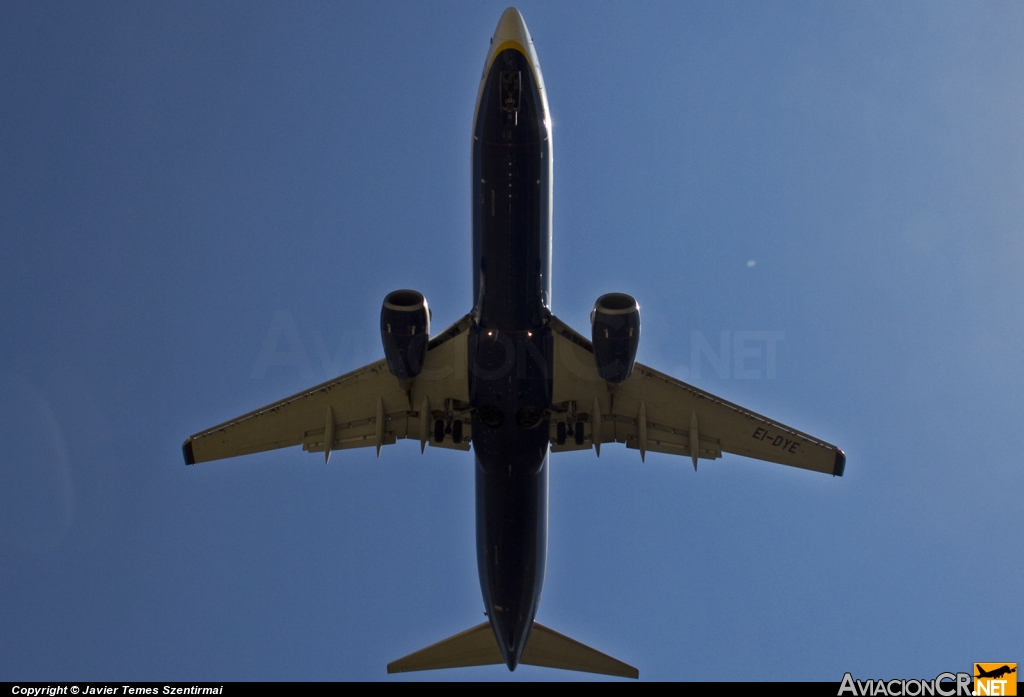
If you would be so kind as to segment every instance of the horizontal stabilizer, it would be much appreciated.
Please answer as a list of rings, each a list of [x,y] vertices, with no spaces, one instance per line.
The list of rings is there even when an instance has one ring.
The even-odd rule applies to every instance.
[[[539,624],[534,622],[520,658],[520,664],[554,668],[632,678],[639,678],[638,669]],[[489,623],[484,623],[387,664],[387,672],[392,673],[501,664],[505,662]]]
[[[386,672],[391,673],[486,665],[505,664],[490,624],[486,622],[388,664]]]
[[[579,671],[631,678],[639,678],[638,669],[535,622],[534,622],[520,659],[521,664]]]

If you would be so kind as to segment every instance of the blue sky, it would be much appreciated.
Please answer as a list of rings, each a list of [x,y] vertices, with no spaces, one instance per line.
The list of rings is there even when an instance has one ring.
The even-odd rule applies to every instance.
[[[0,493],[0,678],[24,680],[382,680],[386,662],[483,621],[474,550],[471,456],[398,444],[381,453],[345,451],[330,461],[292,449],[186,469],[179,447],[187,435],[381,357],[377,320],[384,294],[408,286],[428,296],[437,332],[470,309],[469,139],[480,69],[503,4],[45,3],[0,3]],[[1022,661],[1021,618],[1024,373],[1024,9],[1017,3],[671,3],[659,4],[522,4],[545,74],[554,122],[554,312],[581,331],[598,294],[632,293],[644,308],[640,361],[843,447],[849,459],[841,479],[729,456],[693,471],[688,460],[606,446],[601,454],[565,454],[552,459],[548,574],[537,620],[639,667],[642,679],[811,679],[927,677],[982,661]],[[511,675],[501,666],[416,676],[447,679],[576,679],[586,676],[523,666]],[[769,363],[763,331],[781,337]]]

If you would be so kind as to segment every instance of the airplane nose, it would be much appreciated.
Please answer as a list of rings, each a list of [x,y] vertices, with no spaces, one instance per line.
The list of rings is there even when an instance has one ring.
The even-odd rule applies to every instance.
[[[510,40],[514,40],[525,46],[533,42],[521,13],[515,7],[510,7],[505,10],[500,19],[496,28],[493,38],[495,42]]]

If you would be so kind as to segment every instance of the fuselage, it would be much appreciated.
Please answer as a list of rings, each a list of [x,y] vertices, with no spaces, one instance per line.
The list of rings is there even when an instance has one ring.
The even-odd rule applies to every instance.
[[[476,511],[478,567],[485,607],[508,668],[515,669],[537,610],[546,568],[549,419],[553,352],[550,329],[552,160],[549,113],[541,73],[529,34],[518,11],[511,8],[502,16],[488,52],[476,107],[472,145],[474,319],[468,342],[469,390],[473,413],[472,433],[476,464]]]

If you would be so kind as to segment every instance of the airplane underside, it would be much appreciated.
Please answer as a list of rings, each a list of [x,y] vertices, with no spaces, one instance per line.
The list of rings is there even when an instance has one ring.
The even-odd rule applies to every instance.
[[[644,458],[648,452],[686,457],[697,470],[699,460],[716,460],[726,452],[841,477],[846,457],[839,448],[635,362],[640,333],[640,309],[635,299],[622,293],[606,293],[595,302],[588,339],[551,314],[551,235],[552,165],[551,122],[544,84],[532,39],[519,12],[511,7],[503,13],[490,44],[478,94],[472,143],[473,311],[432,338],[427,300],[415,290],[400,290],[387,294],[380,313],[384,359],[189,437],[182,446],[186,465],[297,445],[330,461],[332,453],[362,447],[381,449],[402,439],[419,440],[421,452],[429,446],[474,452],[478,573],[488,621],[389,664],[389,673],[504,663],[511,671],[523,664],[638,678],[637,669],[535,622],[547,563],[549,455],[571,450],[600,450],[603,443],[621,443]]]
[[[467,360],[476,474],[477,556],[481,587],[490,624],[504,663],[514,671],[531,632],[543,583],[546,563],[549,420],[553,351],[547,318],[550,314],[550,203],[551,159],[549,122],[539,71],[531,60],[532,43],[517,10],[505,12],[492,40],[479,93],[473,137],[473,209],[475,326],[469,329]]]

